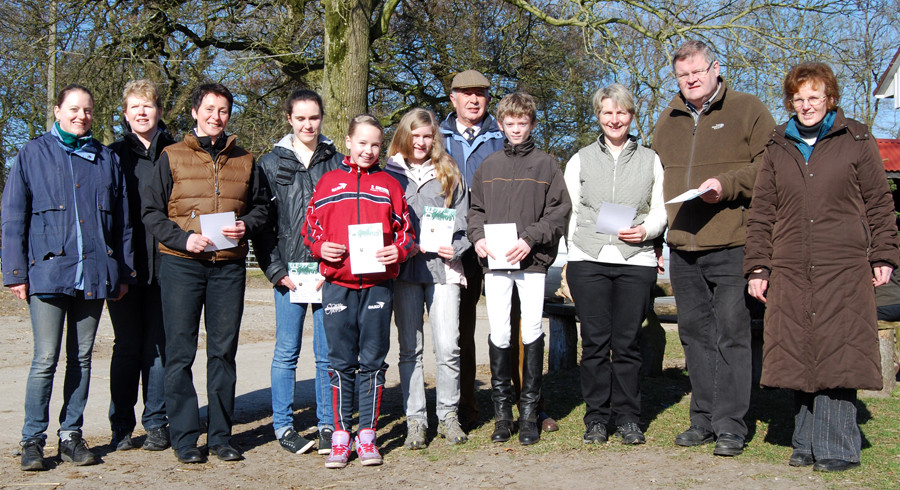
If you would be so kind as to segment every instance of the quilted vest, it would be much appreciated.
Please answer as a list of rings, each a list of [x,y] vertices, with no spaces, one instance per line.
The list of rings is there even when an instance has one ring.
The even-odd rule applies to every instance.
[[[253,160],[253,155],[235,144],[236,136],[229,136],[224,149],[219,153],[214,161],[208,152],[202,149],[194,133],[188,133],[182,142],[169,146],[164,150],[168,155],[173,182],[173,186],[168,205],[168,216],[183,230],[201,234],[199,215],[234,211],[236,218],[245,214]],[[187,258],[213,261],[243,259],[248,253],[247,239],[241,239],[238,246],[230,249],[192,254],[170,249],[161,243],[160,252]]]
[[[579,151],[580,169],[581,197],[573,241],[578,248],[593,257],[597,257],[604,245],[615,245],[626,260],[638,253],[652,249],[652,239],[638,244],[632,244],[619,240],[617,236],[595,232],[595,225],[602,203],[609,202],[636,208],[637,212],[632,225],[642,224],[649,211],[654,176],[652,167],[656,157],[653,151],[637,144],[636,140],[631,137],[616,162],[605,145],[597,141]]]

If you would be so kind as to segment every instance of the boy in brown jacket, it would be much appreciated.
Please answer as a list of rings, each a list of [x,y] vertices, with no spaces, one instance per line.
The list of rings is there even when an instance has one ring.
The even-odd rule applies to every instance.
[[[521,329],[524,346],[524,361],[519,409],[519,442],[524,445],[536,443],[540,438],[537,425],[543,366],[544,341],[541,323],[545,276],[548,267],[555,259],[559,239],[563,235],[571,208],[571,202],[557,160],[537,149],[530,135],[536,124],[536,106],[533,98],[526,93],[516,92],[503,98],[498,106],[498,120],[507,140],[503,149],[488,156],[476,171],[472,182],[471,205],[468,217],[468,235],[485,267],[485,291],[490,328],[489,346],[493,403],[496,421],[492,439],[495,443],[510,440],[512,432],[514,393],[511,376],[510,307],[513,284],[517,288],[522,303]],[[506,233],[491,225],[506,225]],[[486,227],[492,236],[490,244],[486,237]]]

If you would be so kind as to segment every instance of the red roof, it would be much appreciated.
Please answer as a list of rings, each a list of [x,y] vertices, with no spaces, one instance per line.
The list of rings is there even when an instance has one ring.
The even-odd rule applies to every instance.
[[[900,171],[900,140],[896,139],[876,139],[881,156],[884,163],[885,171],[894,172]]]

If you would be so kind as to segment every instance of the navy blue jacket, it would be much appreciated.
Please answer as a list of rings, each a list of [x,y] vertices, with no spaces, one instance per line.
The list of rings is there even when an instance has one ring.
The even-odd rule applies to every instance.
[[[465,137],[458,132],[455,113],[451,113],[441,124],[440,129],[446,149],[456,163],[466,182],[471,186],[473,182],[475,172],[485,158],[489,155],[504,148],[505,137],[494,118],[490,114],[486,115],[479,132],[471,143],[466,142]]]
[[[10,171],[2,198],[2,264],[3,282],[6,286],[28,283],[28,294],[75,294],[79,263],[82,269],[84,295],[86,299],[101,299],[115,296],[121,283],[134,284],[132,237],[125,180],[117,158],[108,148],[93,140],[76,150],[66,148],[53,133],[47,133],[25,144],[19,153]],[[82,250],[79,257],[78,230],[80,225]]]

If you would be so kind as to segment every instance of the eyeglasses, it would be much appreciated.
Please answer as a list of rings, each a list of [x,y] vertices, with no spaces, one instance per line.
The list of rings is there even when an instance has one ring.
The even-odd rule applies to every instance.
[[[701,69],[692,71],[687,73],[679,74],[675,74],[675,78],[679,81],[686,81],[692,74],[696,79],[704,75],[709,72],[713,65],[717,61],[713,60],[705,69]]]
[[[796,108],[801,108],[807,103],[812,107],[817,107],[822,105],[826,100],[826,98],[822,97],[813,96],[806,99],[800,98],[794,98],[792,101],[793,106]]]

